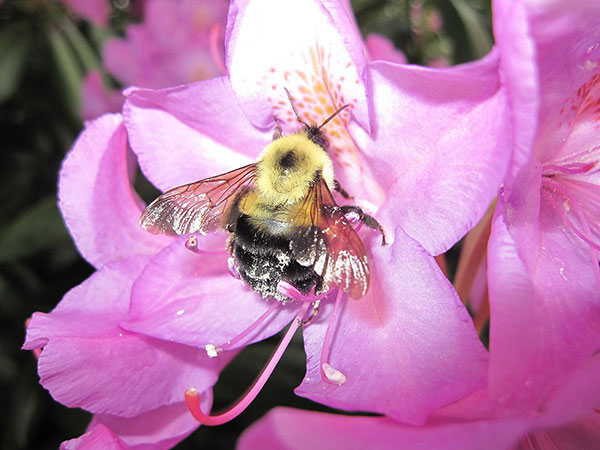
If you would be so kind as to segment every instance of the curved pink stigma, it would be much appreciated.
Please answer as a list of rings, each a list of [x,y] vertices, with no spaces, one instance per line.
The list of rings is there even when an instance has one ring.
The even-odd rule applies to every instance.
[[[196,420],[202,424],[212,426],[220,425],[229,422],[243,412],[256,397],[267,381],[284,352],[300,324],[310,305],[310,302],[303,302],[299,311],[290,325],[286,333],[278,345],[275,351],[265,367],[249,391],[233,406],[223,413],[216,415],[210,415],[206,414],[201,410],[199,392],[194,388],[186,390],[185,397],[186,403],[190,412]]]

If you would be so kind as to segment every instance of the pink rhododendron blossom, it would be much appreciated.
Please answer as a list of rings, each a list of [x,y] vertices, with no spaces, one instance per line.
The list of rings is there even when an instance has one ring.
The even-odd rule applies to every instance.
[[[598,305],[597,202],[598,96],[597,44],[600,37],[594,25],[600,15],[600,7],[583,2],[567,6],[560,2],[506,1],[497,1],[494,6],[495,31],[501,59],[500,68],[512,105],[514,160],[498,203],[490,239],[488,275],[491,316],[489,380],[486,388],[433,413],[423,427],[408,427],[390,418],[346,417],[278,408],[245,433],[238,446],[242,449],[256,448],[259,441],[271,448],[330,448],[334,445],[346,448],[509,449],[540,449],[545,448],[594,449],[600,440],[600,377]],[[389,400],[403,402],[402,395]]]
[[[33,315],[24,349],[41,348],[39,371],[43,384],[59,402],[95,413],[90,432],[112,442],[139,445],[178,441],[196,426],[189,415],[182,417],[184,391],[193,387],[201,399],[198,411],[210,410],[210,390],[218,372],[238,348],[273,335],[293,320],[291,332],[308,313],[309,302],[262,300],[229,271],[225,232],[197,238],[197,242],[149,234],[137,225],[144,205],[131,188],[137,160],[144,175],[161,190],[224,172],[254,161],[272,138],[276,116],[286,134],[300,128],[283,88],[288,88],[302,119],[317,125],[343,104],[351,105],[324,127],[338,179],[361,207],[382,221],[391,244],[383,248],[378,234],[361,230],[372,273],[370,291],[358,302],[333,290],[321,302],[320,313],[303,326],[308,371],[297,393],[334,407],[383,413],[409,424],[423,424],[431,413],[484,386],[487,355],[459,298],[431,255],[446,250],[480,219],[496,192],[509,162],[506,95],[497,77],[497,52],[475,63],[441,71],[378,61],[368,64],[359,32],[341,4],[314,0],[275,2],[257,0],[232,2],[228,20],[225,59],[229,75],[164,90],[129,88],[123,115],[106,115],[88,125],[64,162],[59,185],[60,210],[80,252],[98,271],[87,281],[70,291],[52,313]]]
[[[166,90],[128,89],[124,115],[129,139],[146,177],[162,190],[222,173],[256,160],[262,149],[271,141],[275,115],[287,134],[300,128],[283,88],[288,89],[303,120],[318,124],[344,103],[352,105],[324,127],[338,179],[359,205],[382,220],[393,243],[385,248],[373,233],[361,232],[371,262],[372,284],[364,299],[355,302],[334,292],[321,302],[320,313],[303,328],[308,362],[307,373],[296,393],[335,407],[383,412],[410,423],[422,423],[429,413],[482,386],[487,356],[458,297],[426,249],[442,253],[479,220],[498,188],[509,159],[505,96],[497,80],[497,56],[495,52],[479,62],[443,71],[378,62],[367,64],[360,35],[338,2],[232,2],[226,36],[228,76]],[[199,256],[176,241],[152,259],[132,290],[131,321],[124,325],[129,331],[201,348],[218,358],[220,348],[238,348],[274,334],[299,314],[304,306],[294,300],[283,304],[262,299],[228,274],[226,252]],[[225,234],[210,237],[225,248]],[[402,395],[403,402],[390,402],[391,395]],[[418,206],[418,214],[400,212]],[[398,225],[411,229],[407,235]]]
[[[98,270],[86,281],[70,291],[53,311],[47,314],[35,313],[28,325],[25,349],[43,349],[39,357],[38,370],[42,384],[56,400],[70,407],[79,407],[96,414],[94,423],[102,424],[120,439],[114,438],[105,430],[95,431],[84,439],[108,439],[116,445],[122,441],[128,445],[149,444],[167,441],[174,445],[197,427],[197,422],[189,417],[181,392],[193,384],[202,393],[203,403],[208,407],[212,400],[210,388],[216,381],[218,373],[231,356],[227,352],[222,359],[209,359],[203,350],[127,331],[120,325],[130,319],[130,303],[132,287],[151,259],[170,240],[150,235],[139,229],[137,223],[143,204],[130,186],[136,163],[127,147],[125,130],[120,115],[107,115],[89,124],[65,160],[60,176],[59,194],[61,211],[79,250]]]
[[[98,117],[103,114],[109,112],[118,112],[122,109],[123,98],[122,94],[116,90],[112,90],[106,87],[103,82],[102,75],[99,71],[92,71],[85,78],[82,88],[82,103],[81,116],[86,119],[90,119]]]
[[[110,9],[110,0],[59,0],[61,1],[72,9],[81,17],[94,23],[94,24],[103,26],[107,25]]]
[[[514,113],[515,147],[513,167],[499,198],[490,237],[488,266],[491,310],[489,393],[499,402],[517,402],[522,410],[535,411],[553,390],[600,349],[600,272],[598,263],[600,246],[600,187],[599,183],[600,155],[600,55],[597,50],[600,40],[597,24],[600,19],[600,4],[588,2],[565,3],[549,1],[497,1],[495,5],[495,25],[497,41],[502,57],[503,74],[509,87]]]
[[[125,86],[137,86],[151,88],[163,88],[211,78],[224,72],[223,61],[223,44],[225,21],[228,5],[226,0],[182,0],[174,2],[169,0],[148,0],[144,6],[143,23],[128,25],[125,38],[113,38],[104,45],[102,55],[106,70]],[[91,73],[83,85],[83,97],[82,116],[87,119],[93,118],[103,113],[119,111],[122,103],[122,96],[111,91],[99,84],[98,75]],[[121,99],[119,104],[115,105],[115,94]]]

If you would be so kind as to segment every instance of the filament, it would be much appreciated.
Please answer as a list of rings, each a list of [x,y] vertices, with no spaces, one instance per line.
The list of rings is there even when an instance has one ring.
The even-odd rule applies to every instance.
[[[274,301],[268,309],[251,325],[248,328],[226,343],[218,347],[218,350],[225,350],[230,348],[236,344],[241,341],[253,332],[259,325],[263,323],[266,318],[277,308],[282,304],[278,301]]]
[[[244,396],[233,406],[223,413],[214,416],[203,413],[200,407],[200,399],[198,390],[194,388],[187,390],[185,394],[186,403],[190,412],[195,419],[202,424],[212,426],[220,425],[229,422],[243,412],[256,397],[267,381],[280,359],[300,324],[303,318],[311,304],[305,301],[301,306],[299,311],[290,325],[286,333],[278,345],[275,351],[265,367],[255,382]]]
[[[335,323],[339,312],[339,308],[343,294],[342,290],[338,289],[336,297],[334,304],[334,308],[330,317],[325,336],[322,349],[320,361],[321,369],[321,376],[323,380],[329,382],[332,378],[325,372],[326,368],[332,368],[328,363],[329,349],[334,328],[335,328]]]

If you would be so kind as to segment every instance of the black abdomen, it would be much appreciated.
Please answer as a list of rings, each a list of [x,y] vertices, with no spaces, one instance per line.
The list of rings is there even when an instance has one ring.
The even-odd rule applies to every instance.
[[[233,256],[237,263],[240,275],[253,289],[264,297],[274,297],[280,300],[287,299],[276,291],[280,280],[285,280],[305,295],[317,284],[320,288],[321,277],[316,274],[311,266],[307,267],[301,265],[292,257],[289,239],[257,229],[249,220],[249,216],[243,214],[237,219],[233,236]]]

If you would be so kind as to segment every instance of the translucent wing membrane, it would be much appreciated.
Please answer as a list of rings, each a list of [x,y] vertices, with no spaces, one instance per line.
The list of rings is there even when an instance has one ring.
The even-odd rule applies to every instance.
[[[314,271],[323,278],[324,287],[331,287],[336,286],[348,293],[351,298],[357,299],[363,297],[368,290],[370,274],[366,253],[360,238],[346,218],[341,209],[336,203],[325,181],[322,179],[314,184],[298,210],[292,218],[293,224],[297,226],[297,230],[292,237],[290,246],[293,254],[300,264],[308,266],[314,264]]]
[[[249,186],[254,182],[256,170],[256,164],[251,164],[227,173],[174,188],[162,194],[147,207],[140,219],[140,226],[154,234],[183,235],[198,232],[205,234],[225,228],[228,212],[239,196],[245,191],[244,187]]]

